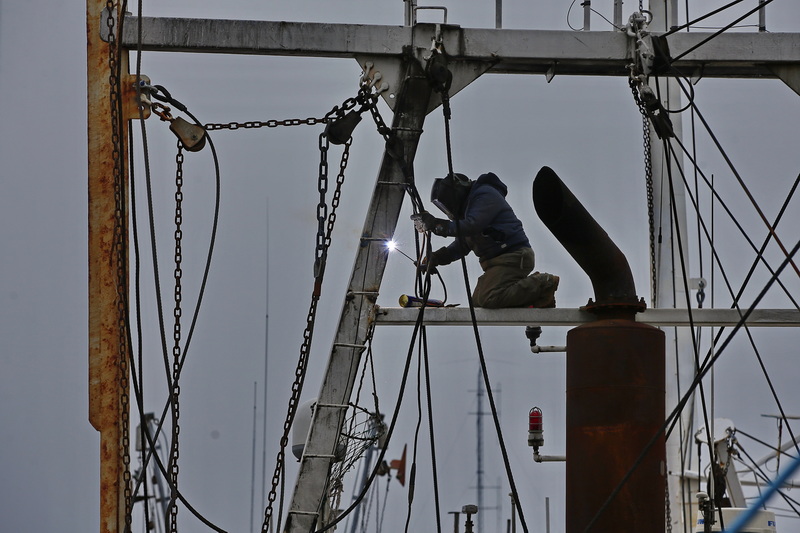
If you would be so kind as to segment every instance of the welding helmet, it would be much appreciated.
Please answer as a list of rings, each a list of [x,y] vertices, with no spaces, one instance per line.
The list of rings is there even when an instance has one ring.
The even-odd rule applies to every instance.
[[[455,220],[463,215],[466,204],[466,200],[472,185],[472,182],[465,174],[455,173],[443,178],[435,178],[431,192],[431,202],[437,207],[451,220]]]

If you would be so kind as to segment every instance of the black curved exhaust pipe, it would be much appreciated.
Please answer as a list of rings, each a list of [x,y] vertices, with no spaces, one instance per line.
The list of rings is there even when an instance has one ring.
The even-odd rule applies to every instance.
[[[616,310],[629,311],[633,314],[644,309],[644,301],[637,298],[631,269],[624,255],[600,226],[576,198],[552,169],[546,166],[538,172],[533,184],[533,201],[538,216],[590,278],[595,294],[595,301],[588,304],[586,309],[594,312]]]

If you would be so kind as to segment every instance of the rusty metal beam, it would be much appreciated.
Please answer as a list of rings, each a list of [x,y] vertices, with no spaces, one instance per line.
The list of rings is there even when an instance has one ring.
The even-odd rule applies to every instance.
[[[100,433],[100,533],[111,533],[124,530],[125,518],[124,479],[126,468],[120,454],[122,438],[121,384],[128,376],[123,374],[119,362],[120,355],[125,348],[120,346],[119,317],[117,302],[117,267],[114,246],[115,219],[114,168],[109,86],[109,45],[101,39],[101,12],[106,6],[105,0],[86,0],[87,41],[87,78],[88,192],[88,236],[89,362],[89,421]],[[127,71],[127,65],[123,65],[123,72]],[[127,52],[123,52],[123,58],[127,58]]]

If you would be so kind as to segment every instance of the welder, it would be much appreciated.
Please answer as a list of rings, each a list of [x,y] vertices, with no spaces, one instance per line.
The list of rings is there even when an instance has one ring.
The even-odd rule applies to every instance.
[[[477,307],[493,308],[522,307],[555,308],[555,295],[560,277],[551,274],[534,272],[535,254],[520,222],[506,199],[508,187],[491,171],[473,181],[463,174],[455,173],[434,180],[430,199],[448,218],[440,219],[424,211],[411,217],[418,229],[446,237],[456,237],[452,243],[433,252],[419,266],[423,270],[449,264],[464,257],[471,251],[478,257],[483,273],[478,279],[472,295],[473,304]]]

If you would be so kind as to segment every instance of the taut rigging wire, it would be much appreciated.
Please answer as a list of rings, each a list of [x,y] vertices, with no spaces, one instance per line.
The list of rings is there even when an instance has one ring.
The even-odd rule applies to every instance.
[[[765,474],[762,468],[757,464],[746,450],[742,446],[741,444],[737,439],[736,444],[737,450],[741,451],[749,460],[751,462],[750,466],[740,459],[739,460],[753,473],[756,478],[768,483],[770,482],[769,476]],[[796,505],[800,506],[800,502],[788,496],[784,491],[778,490],[778,493],[791,508],[799,518],[800,516],[800,509],[794,506]],[[757,485],[759,493],[761,493],[761,489],[759,485]],[[738,433],[741,431],[737,428],[736,432]]]
[[[692,100],[691,105],[700,119],[710,137],[728,165],[743,191],[768,229],[783,252],[787,255],[787,250],[770,225],[763,212],[754,198],[730,159],[726,152],[722,147],[719,141],[708,123],[693,101]],[[791,264],[796,273],[800,276],[800,270],[792,260]]]
[[[736,309],[741,317],[742,312],[739,306],[738,301],[749,279],[744,281],[740,288],[738,293],[734,297],[734,292],[725,271],[713,245],[713,241],[710,237],[703,218],[699,214],[699,209],[697,201],[689,190],[689,196],[694,206],[698,213],[698,227],[702,227],[705,234],[711,245],[711,251],[719,266],[722,275],[729,292],[734,301],[732,307]],[[786,423],[790,435],[794,440],[794,435],[782,405],[756,344],[749,327],[745,324],[744,329],[774,399],[783,419]],[[681,174],[684,184],[688,188],[688,183],[681,169]],[[670,146],[673,156],[676,157],[673,147]],[[754,265],[757,264],[759,258],[755,258]],[[691,306],[689,306],[690,320],[691,322]],[[800,453],[800,447],[797,452]]]
[[[696,49],[723,33],[737,24],[737,23],[770,4],[774,0],[764,0],[763,2],[759,2],[757,6],[738,18],[733,22],[719,30],[710,36],[695,45],[684,51],[676,57],[670,59],[670,63],[674,63],[676,61],[689,54]],[[669,35],[678,29],[676,29],[664,35]],[[734,4],[729,4],[729,6],[726,6],[722,9],[729,7]]]
[[[662,35],[662,37],[667,37],[684,29],[686,29],[695,24],[742,2],[744,0],[735,0],[719,8],[718,8],[682,25],[671,29]],[[687,6],[686,10],[688,18],[688,0],[686,0]]]
[[[696,336],[697,333],[694,324],[692,306],[690,299],[690,293],[688,281],[688,273],[682,243],[681,229],[679,224],[673,224],[674,232],[677,240],[678,248],[684,292],[689,321],[690,331],[692,338],[692,348],[695,365],[695,372],[699,372],[699,342]],[[711,428],[709,422],[709,418],[705,395],[705,388],[701,380],[698,385],[701,399],[702,412],[704,421],[704,425],[710,454],[713,456],[713,440],[711,437]],[[672,170],[672,164],[666,164],[667,170],[668,184],[669,188],[670,206],[674,220],[678,220],[678,213],[676,204]],[[668,147],[668,142],[666,138],[662,141],[666,149]],[[672,151],[665,150],[669,154],[675,155]],[[714,496],[713,491],[711,495],[713,500]],[[680,172],[683,177],[682,168]],[[712,486],[712,491],[716,488]]]
[[[763,250],[767,244],[762,245],[761,249],[757,248],[755,244],[749,236],[728,206],[708,180],[703,171],[698,168],[694,159],[679,139],[675,138],[675,142],[679,145],[685,155],[698,169],[700,175],[709,187],[712,194],[718,201],[728,215],[731,221],[737,228],[740,232],[745,240],[756,253],[756,257],[751,269],[754,269],[759,262],[763,262],[766,269],[773,275],[775,271],[763,256]],[[795,300],[788,289],[779,278],[776,282],[784,291],[786,295],[799,310],[800,306]],[[770,227],[771,231],[768,234],[767,241],[774,236],[774,231],[775,223]],[[742,294],[744,289],[744,284],[734,300],[738,301]],[[707,237],[712,243],[711,237]],[[674,150],[670,145],[670,150]],[[779,217],[776,222],[780,220]]]

